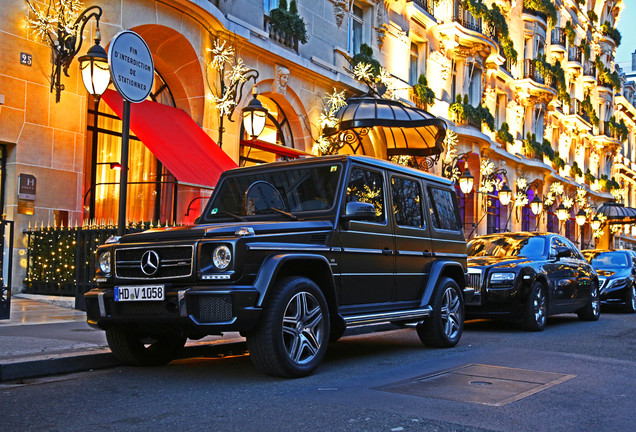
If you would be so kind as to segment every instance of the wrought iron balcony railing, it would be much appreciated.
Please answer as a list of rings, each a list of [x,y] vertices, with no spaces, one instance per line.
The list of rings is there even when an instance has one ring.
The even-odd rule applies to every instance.
[[[577,115],[582,118],[589,123],[590,123],[590,118],[588,114],[584,111],[582,101],[572,98],[570,102],[569,109],[569,115]]]
[[[564,47],[566,46],[566,36],[565,32],[563,28],[554,28],[551,33],[551,44],[554,45],[558,45]]]
[[[536,67],[535,61],[532,59],[524,59],[523,79],[529,78],[540,84],[545,84],[546,82],[545,78],[539,71]]]
[[[418,5],[432,16],[434,16],[434,9],[435,1],[433,0],[413,0],[414,3]]]
[[[570,46],[568,49],[568,61],[571,62],[576,62],[582,64],[582,52],[578,47],[574,47]]]
[[[583,75],[586,76],[590,76],[596,78],[596,67],[594,63],[590,61],[585,61],[583,67]]]

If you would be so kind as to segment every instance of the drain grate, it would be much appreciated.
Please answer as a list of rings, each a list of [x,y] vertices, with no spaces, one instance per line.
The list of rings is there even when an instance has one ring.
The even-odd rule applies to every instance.
[[[468,364],[456,368],[427,375],[375,388],[377,390],[423,397],[482,404],[492,406],[503,406],[544,390],[575,377],[575,375],[536,371],[478,364]]]

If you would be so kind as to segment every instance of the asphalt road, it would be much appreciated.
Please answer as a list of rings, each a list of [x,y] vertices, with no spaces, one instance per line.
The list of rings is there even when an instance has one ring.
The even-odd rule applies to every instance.
[[[325,361],[313,376],[295,380],[276,379],[262,375],[253,367],[247,354],[178,360],[164,367],[152,368],[125,367],[0,385],[1,431],[8,431],[300,431],[603,431],[636,431],[636,315],[604,312],[599,322],[579,322],[575,315],[552,317],[543,333],[529,333],[507,324],[488,321],[469,322],[457,347],[445,350],[424,348],[413,329],[398,329],[385,332],[347,336],[330,346]],[[450,370],[447,374],[429,375]]]

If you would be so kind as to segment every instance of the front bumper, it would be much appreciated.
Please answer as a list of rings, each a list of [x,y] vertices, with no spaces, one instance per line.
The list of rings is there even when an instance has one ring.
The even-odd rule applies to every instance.
[[[102,329],[106,329],[117,324],[150,325],[172,325],[192,329],[201,334],[217,334],[224,331],[248,331],[256,325],[262,310],[256,306],[259,296],[258,291],[252,287],[230,286],[216,286],[212,287],[198,286],[196,287],[166,287],[165,301],[115,301],[113,288],[100,288],[94,289],[85,294],[87,319],[89,325]]]
[[[600,298],[601,302],[606,303],[623,303],[626,301],[628,293],[628,289],[632,286],[628,283],[623,282],[615,283],[611,283],[614,281],[612,279],[608,279],[603,282],[600,293]]]

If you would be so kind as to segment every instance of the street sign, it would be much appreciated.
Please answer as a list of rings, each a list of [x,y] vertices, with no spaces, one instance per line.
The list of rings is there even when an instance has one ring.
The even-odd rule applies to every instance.
[[[122,97],[130,102],[137,103],[144,101],[150,93],[152,88],[154,77],[154,64],[150,50],[144,40],[137,33],[127,30],[117,34],[111,42],[108,53],[108,60],[112,81]]]

